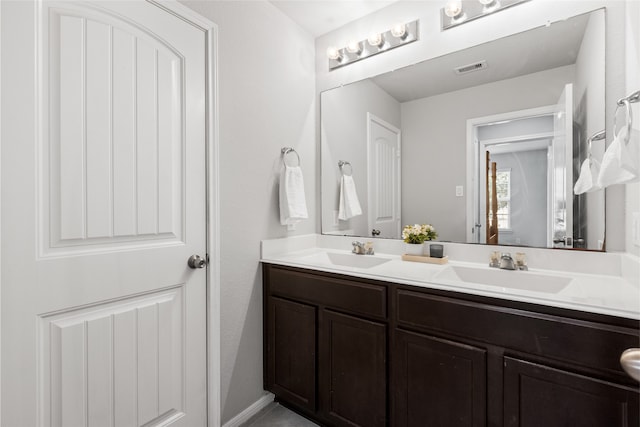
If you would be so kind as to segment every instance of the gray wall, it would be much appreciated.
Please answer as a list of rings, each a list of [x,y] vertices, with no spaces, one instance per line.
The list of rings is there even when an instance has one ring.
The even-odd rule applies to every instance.
[[[547,211],[547,150],[522,151],[502,154],[493,154],[490,159],[497,163],[498,169],[511,169],[511,231],[507,232],[499,231],[499,244],[506,245],[519,245],[539,247],[546,247]]]
[[[574,66],[567,66],[554,69],[409,102],[401,104],[403,137],[402,164],[402,200],[403,224],[430,222],[438,231],[440,240],[466,242],[466,197],[470,189],[464,188],[464,197],[456,197],[454,188],[458,185],[466,186],[466,123],[467,119],[555,104],[565,84],[573,80]]]
[[[270,3],[261,1],[185,1],[183,3],[217,24],[219,28],[218,53],[220,176],[221,269],[221,393],[222,421],[226,422],[249,406],[262,396],[262,280],[259,261],[260,240],[295,234],[315,233],[316,229],[316,144],[314,136],[315,114],[313,39]],[[280,164],[280,149],[284,146],[294,146],[301,157],[310,219],[299,224],[296,233],[289,233],[280,225],[277,207],[277,181]]]
[[[400,129],[400,103],[370,80],[366,80],[325,92],[321,95],[322,137],[321,151],[322,159],[322,231],[341,234],[369,235],[367,211],[368,194],[367,179],[367,112],[371,113]],[[339,159],[351,162],[359,200],[364,214],[345,221],[334,222],[334,213],[338,211],[340,172],[337,163]]]

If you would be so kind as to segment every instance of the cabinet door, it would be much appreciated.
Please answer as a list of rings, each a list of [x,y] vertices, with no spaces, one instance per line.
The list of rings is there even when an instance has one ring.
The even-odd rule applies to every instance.
[[[638,390],[627,387],[521,360],[505,357],[504,384],[505,407],[504,405],[504,427],[562,427],[566,426],[593,427],[630,427],[639,425],[639,409]]]
[[[316,332],[317,316],[315,307],[273,297],[269,297],[267,337],[267,386],[269,390],[284,400],[290,403],[312,411],[316,410]]]
[[[486,426],[486,385],[487,379],[486,350],[451,341],[396,329],[392,377],[394,382],[393,407],[393,425],[398,427],[465,426]]]
[[[386,425],[386,325],[346,315],[324,310],[321,318],[320,365],[320,389],[321,409],[324,418],[328,420],[332,426],[351,426],[374,427]]]

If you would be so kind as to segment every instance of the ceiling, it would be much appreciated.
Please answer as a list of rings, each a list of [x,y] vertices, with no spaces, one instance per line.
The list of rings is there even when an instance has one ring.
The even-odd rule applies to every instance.
[[[557,22],[549,26],[534,29],[446,55],[377,76],[372,79],[376,84],[400,102],[405,102],[520,76],[575,63],[590,14],[584,14],[569,20]],[[484,60],[488,64],[486,69],[457,76],[453,68],[476,63]]]
[[[315,38],[341,27],[346,24],[387,6],[398,0],[269,0],[272,4],[283,12]]]

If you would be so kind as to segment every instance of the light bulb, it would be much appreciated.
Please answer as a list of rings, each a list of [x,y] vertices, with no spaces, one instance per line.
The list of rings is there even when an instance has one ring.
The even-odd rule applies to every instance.
[[[368,38],[368,42],[370,46],[376,47],[380,48],[384,43],[384,39],[381,33],[372,33]]]
[[[500,3],[499,0],[478,0],[483,6],[483,13],[487,13],[492,12],[496,10],[500,7]]]
[[[397,23],[390,29],[391,33],[394,37],[401,38],[405,38],[407,34],[406,29],[406,25],[403,23]]]
[[[346,48],[349,53],[358,54],[362,51],[362,47],[360,42],[354,40],[350,40]]]
[[[451,18],[454,18],[458,16],[462,13],[462,4],[460,0],[452,0],[447,3],[444,9],[445,15]]]
[[[333,46],[332,46],[327,49],[327,54],[328,58],[332,60],[336,60],[340,59],[342,55],[341,54],[339,49]]]

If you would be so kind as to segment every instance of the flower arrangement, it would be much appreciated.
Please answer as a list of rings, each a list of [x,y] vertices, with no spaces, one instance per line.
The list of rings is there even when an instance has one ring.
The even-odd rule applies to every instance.
[[[415,224],[413,225],[408,225],[403,228],[402,235],[404,242],[412,244],[421,244],[427,241],[433,240],[437,238],[437,233],[432,225],[428,224]]]

